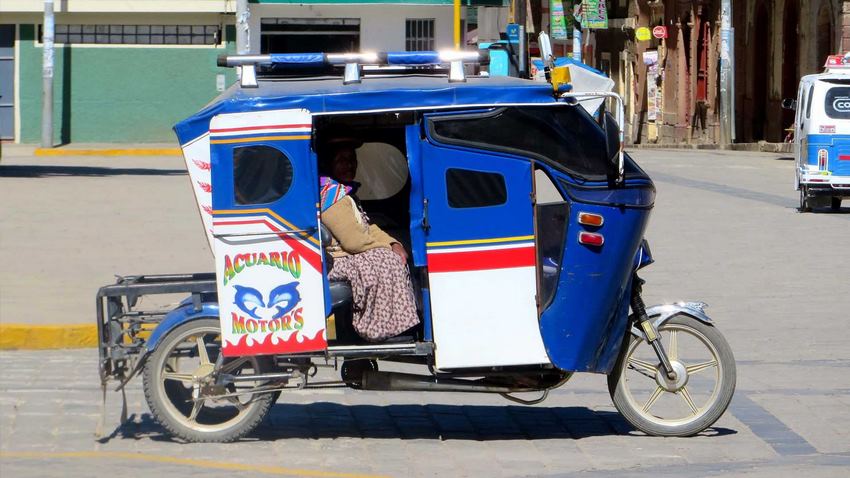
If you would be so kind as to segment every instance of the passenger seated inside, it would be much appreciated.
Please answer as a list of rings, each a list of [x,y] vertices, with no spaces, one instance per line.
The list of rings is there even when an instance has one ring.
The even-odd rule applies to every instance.
[[[357,169],[357,159],[355,151],[360,142],[352,138],[337,137],[328,140],[318,152],[319,159],[321,222],[331,232],[332,240],[326,250],[333,259],[328,274],[329,281],[349,281],[352,291],[352,324],[355,331],[367,341],[378,342],[398,335],[419,323],[410,277],[407,267],[407,254],[401,243],[372,223],[362,209],[356,196],[358,184],[354,182]]]

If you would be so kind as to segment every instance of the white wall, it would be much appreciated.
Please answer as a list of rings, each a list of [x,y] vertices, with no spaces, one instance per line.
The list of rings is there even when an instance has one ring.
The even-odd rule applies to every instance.
[[[405,19],[435,18],[435,50],[453,48],[453,10],[451,5],[444,6],[398,5],[290,5],[250,4],[250,34],[251,52],[260,53],[260,18],[357,18],[361,19],[360,30],[360,47],[362,51],[405,51]]]

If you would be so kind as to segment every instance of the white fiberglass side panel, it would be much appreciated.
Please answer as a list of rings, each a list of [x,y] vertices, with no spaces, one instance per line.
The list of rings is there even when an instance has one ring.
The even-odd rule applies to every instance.
[[[207,133],[181,146],[184,159],[191,183],[196,202],[210,250],[213,251],[212,212],[212,185],[211,174],[210,143],[209,134]]]
[[[484,270],[461,272],[431,273],[429,277],[432,297],[439,297],[443,300],[432,301],[432,312],[435,342],[437,343],[436,364],[439,369],[550,363],[540,333],[534,298],[519,284],[533,284],[535,280],[535,267],[528,267]]]

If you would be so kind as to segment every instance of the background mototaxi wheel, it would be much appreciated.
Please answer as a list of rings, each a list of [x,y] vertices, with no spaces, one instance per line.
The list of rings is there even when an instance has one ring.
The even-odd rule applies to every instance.
[[[218,318],[205,318],[192,321],[178,327],[166,335],[146,363],[143,379],[145,396],[153,416],[170,434],[190,442],[227,442],[236,440],[251,432],[266,416],[275,400],[274,393],[257,394],[239,393],[262,384],[254,381],[238,382],[238,387],[234,384],[215,386],[214,365],[221,351],[220,325]],[[270,370],[273,365],[268,357],[237,357],[225,360],[220,372],[235,375],[252,374]]]
[[[714,327],[684,315],[677,315],[659,327],[658,331],[677,376],[677,380],[670,380],[661,370],[661,366],[651,346],[643,338],[631,337],[608,379],[609,391],[616,408],[634,427],[648,434],[658,436],[692,436],[711,426],[725,412],[732,398],[736,383],[736,367],[731,349],[725,339]]]

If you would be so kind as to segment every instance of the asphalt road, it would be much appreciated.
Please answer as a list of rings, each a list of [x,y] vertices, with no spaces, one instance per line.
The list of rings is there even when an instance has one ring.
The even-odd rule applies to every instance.
[[[286,395],[275,406],[269,421],[246,441],[225,445],[191,445],[172,442],[151,419],[136,382],[127,393],[131,423],[119,428],[120,395],[111,393],[107,405],[106,440],[96,441],[92,435],[101,409],[94,351],[0,352],[0,476],[140,476],[181,474],[188,476],[347,476],[555,476],[567,475],[621,476],[846,476],[850,465],[850,312],[850,203],[838,213],[799,214],[793,184],[793,163],[777,155],[729,152],[640,150],[634,154],[655,180],[659,192],[648,235],[656,261],[644,274],[646,303],[699,299],[710,303],[709,313],[732,346],[738,362],[738,390],[729,411],[708,432],[688,439],[652,439],[632,430],[612,408],[603,376],[579,375],[540,405],[522,408],[494,396],[363,392],[333,389]],[[65,159],[5,158],[0,169],[0,316],[2,322],[77,323],[92,321],[95,288],[111,280],[112,274],[153,273],[211,270],[211,262],[179,158],[111,158]]]

